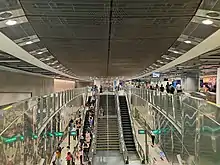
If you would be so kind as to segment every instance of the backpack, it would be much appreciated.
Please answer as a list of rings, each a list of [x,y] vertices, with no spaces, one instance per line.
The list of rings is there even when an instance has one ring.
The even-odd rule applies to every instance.
[[[68,154],[66,158],[67,162],[68,161],[72,160],[72,158],[71,154]]]

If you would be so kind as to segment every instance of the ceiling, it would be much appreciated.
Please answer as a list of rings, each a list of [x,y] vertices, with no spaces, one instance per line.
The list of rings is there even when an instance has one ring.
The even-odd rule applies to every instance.
[[[5,0],[5,2],[0,3],[0,7],[1,11],[20,9],[22,6],[24,13],[20,12],[19,17],[26,15],[27,20],[22,19],[20,24],[14,26],[1,28],[1,31],[13,40],[35,35],[39,41],[32,44],[22,46],[26,51],[31,52],[40,49],[46,48],[45,56],[52,56],[64,67],[71,70],[76,76],[130,76],[140,72],[161,58],[179,37],[195,13],[200,4],[200,0],[181,0],[181,2],[173,0],[117,0],[85,0],[81,1],[77,0],[64,0],[60,1],[56,0],[20,0],[21,4],[14,0],[9,1]],[[191,29],[195,26],[190,23]],[[185,31],[184,34],[193,33]],[[184,49],[180,45],[178,49]]]

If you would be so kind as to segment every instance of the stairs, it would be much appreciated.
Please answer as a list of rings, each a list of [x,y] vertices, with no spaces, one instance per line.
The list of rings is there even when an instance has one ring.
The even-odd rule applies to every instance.
[[[104,117],[100,117],[98,120],[97,137],[97,143],[96,150],[98,151],[115,150],[119,151],[119,146],[118,127],[118,123],[115,105],[115,96],[113,95],[100,95],[100,108],[101,106],[104,110]]]
[[[136,149],[134,141],[133,134],[132,130],[131,123],[130,119],[127,105],[126,98],[125,96],[119,96],[119,103],[121,114],[121,118],[123,131],[124,139],[126,147],[129,152],[136,152]]]
[[[110,118],[104,117],[106,118],[102,118],[98,119],[97,139],[97,150],[119,150],[119,140],[118,133],[117,118]]]

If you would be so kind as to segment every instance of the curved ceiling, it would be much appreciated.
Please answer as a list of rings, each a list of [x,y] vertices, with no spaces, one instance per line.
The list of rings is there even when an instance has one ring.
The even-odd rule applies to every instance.
[[[131,76],[141,71],[155,62],[160,59],[162,54],[166,52],[177,39],[191,19],[194,15],[200,3],[200,0],[183,0],[179,1],[171,0],[118,0],[85,0],[81,1],[77,0],[64,0],[60,1],[56,0],[21,0],[21,5],[28,20],[42,43],[48,50],[54,56],[66,67],[72,70],[78,76]]]

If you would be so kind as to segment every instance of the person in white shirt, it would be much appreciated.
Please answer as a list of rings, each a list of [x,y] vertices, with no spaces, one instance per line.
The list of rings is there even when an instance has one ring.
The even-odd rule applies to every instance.
[[[181,93],[182,92],[182,88],[180,84],[177,84],[176,87],[177,93]]]

